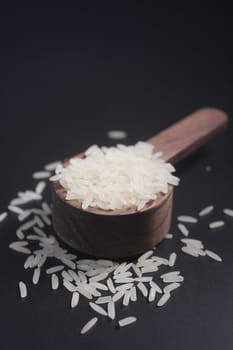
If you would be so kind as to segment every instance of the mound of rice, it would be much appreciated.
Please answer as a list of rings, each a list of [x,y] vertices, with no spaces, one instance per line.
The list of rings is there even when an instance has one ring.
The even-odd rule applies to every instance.
[[[127,146],[120,144],[115,147],[98,147],[96,144],[88,148],[83,159],[77,157],[69,159],[69,163],[66,167],[58,165],[55,175],[50,178],[51,181],[59,181],[61,185],[67,191],[66,200],[76,200],[82,203],[82,208],[86,210],[89,206],[106,210],[110,210],[136,208],[140,210],[150,201],[156,199],[159,193],[167,194],[168,189],[168,185],[178,185],[179,179],[171,174],[176,170],[171,164],[166,162],[161,158],[162,154],[161,152],[154,153],[154,148],[151,144],[143,142],[139,142],[134,145]]]

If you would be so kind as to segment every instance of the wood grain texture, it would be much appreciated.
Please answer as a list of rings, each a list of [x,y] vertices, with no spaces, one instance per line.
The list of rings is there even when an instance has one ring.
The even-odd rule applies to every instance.
[[[228,118],[226,113],[216,108],[203,108],[182,119],[165,130],[147,140],[147,141],[155,146],[156,150],[163,152],[163,158],[168,161],[174,164],[187,156],[204,144],[211,138],[227,126]]]
[[[76,201],[66,201],[66,191],[57,180],[52,185],[52,200],[53,206],[52,211],[53,225],[59,237],[72,247],[82,252],[96,257],[119,258],[133,256],[141,253],[153,247],[163,239],[169,230],[171,222],[173,197],[173,187],[169,186],[168,193],[165,195],[159,194],[157,199],[148,203],[142,210],[138,211],[134,208],[127,210],[111,210],[107,211],[96,208],[89,208],[83,210],[80,203]],[[148,142],[152,143],[158,151],[162,151],[164,159],[173,163],[177,162],[188,155],[206,142],[213,136],[227,125],[227,117],[224,112],[213,108],[204,108],[188,116],[157,135],[149,139]],[[66,167],[69,163],[68,159],[63,163]],[[83,157],[84,153],[80,153],[76,157]]]
[[[53,208],[52,213],[53,221],[53,225],[59,237],[69,245],[78,250],[93,256],[113,258],[119,258],[131,256],[139,254],[153,247],[162,240],[170,228],[172,211],[173,195],[173,188],[171,187],[166,195],[161,196],[160,200],[157,205],[148,205],[146,209],[138,212],[133,211],[124,213],[117,215],[111,211],[106,212],[102,210],[101,214],[91,210],[84,210],[76,206],[65,200],[61,192],[57,192],[56,187],[53,187],[52,196]]]

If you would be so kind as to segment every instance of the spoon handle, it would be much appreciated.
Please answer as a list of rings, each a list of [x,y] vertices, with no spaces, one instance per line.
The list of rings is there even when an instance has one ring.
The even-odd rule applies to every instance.
[[[224,128],[228,122],[228,116],[224,111],[214,108],[203,108],[198,110],[177,122],[158,134],[148,139],[147,141],[155,146],[155,150],[163,152],[163,159],[174,164],[187,156],[204,144],[212,137]]]

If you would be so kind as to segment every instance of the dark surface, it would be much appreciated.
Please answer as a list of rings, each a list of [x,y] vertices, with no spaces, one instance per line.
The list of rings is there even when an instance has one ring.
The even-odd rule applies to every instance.
[[[107,129],[126,129],[130,135],[125,142],[130,143],[149,137],[195,109],[207,105],[223,108],[231,116],[233,112],[232,87],[232,20],[230,8],[209,6],[180,8],[146,7],[128,3],[120,8],[111,8],[98,5],[65,9],[13,8],[1,8],[0,103],[1,129],[1,183],[0,212],[4,211],[8,203],[18,190],[34,187],[31,173],[42,168],[43,164],[78,153],[92,143],[113,144],[106,136]],[[192,228],[192,237],[201,238],[209,249],[216,251],[223,257],[225,263],[219,264],[207,258],[196,259],[180,253],[176,264],[185,277],[185,282],[165,307],[158,309],[141,299],[128,308],[119,310],[119,318],[128,315],[137,315],[138,321],[134,326],[119,330],[110,322],[102,320],[99,326],[88,335],[81,337],[79,333],[81,327],[93,314],[83,300],[77,310],[69,310],[70,295],[62,289],[57,292],[51,292],[49,279],[44,276],[37,287],[30,286],[28,300],[20,301],[16,284],[21,278],[29,283],[32,273],[23,270],[24,258],[10,251],[6,246],[15,238],[14,231],[17,224],[12,217],[0,225],[1,236],[0,255],[1,296],[0,313],[0,347],[5,350],[12,349],[134,349],[152,348],[165,349],[214,349],[231,350],[233,345],[232,280],[233,219],[227,218],[224,230],[207,231],[208,220],[222,218],[221,208],[232,207],[233,173],[232,158],[233,132],[231,122],[228,130],[190,158],[177,166],[177,174],[183,179],[175,194],[174,216],[185,213],[195,215],[203,206],[213,203],[217,206],[215,213]],[[174,240],[163,242],[158,249],[159,254],[166,256],[171,252],[180,250],[179,236],[173,219]],[[208,173],[204,169],[207,164],[212,165],[212,172]]]

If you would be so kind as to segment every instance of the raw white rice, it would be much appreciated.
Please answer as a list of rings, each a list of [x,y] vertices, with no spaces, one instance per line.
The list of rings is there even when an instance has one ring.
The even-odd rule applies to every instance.
[[[20,280],[19,285],[20,297],[23,298],[27,297],[27,288],[25,283],[21,281]]]
[[[132,268],[136,275],[136,276],[141,277],[142,276],[142,272],[141,271],[136,264],[133,263]]]
[[[224,224],[224,221],[217,221],[209,223],[209,228],[212,229],[219,228],[223,226],[224,226],[225,222]]]
[[[163,292],[166,293],[164,294],[169,293],[174,290],[178,288],[181,284],[176,282],[174,283],[169,284],[164,287]]]
[[[41,217],[35,216],[34,217],[35,223],[40,227],[38,228],[43,228],[44,227],[44,223],[43,222],[40,218]]]
[[[95,303],[98,304],[104,304],[108,303],[112,300],[111,296],[105,296],[101,297],[98,297],[100,298],[96,299]]]
[[[52,274],[51,277],[51,281],[52,289],[54,290],[58,289],[59,285],[59,280],[57,275],[56,274]]]
[[[222,262],[222,258],[220,256],[213,252],[209,250],[205,250],[206,255],[207,255],[211,258],[217,261]]]
[[[184,236],[188,236],[189,235],[189,231],[185,225],[181,223],[180,222],[177,226],[180,231]]]
[[[35,192],[38,194],[42,194],[42,193],[44,190],[46,186],[46,182],[42,181],[41,181],[36,185]]]
[[[131,288],[133,285],[133,283],[127,283],[123,284],[119,286],[116,287],[116,291],[126,290],[131,289]]]
[[[138,289],[140,290],[144,297],[147,297],[148,295],[148,291],[144,283],[140,282],[137,284]]]
[[[63,265],[59,265],[57,266],[56,266],[46,269],[46,274],[50,274],[55,273],[64,269],[64,266]]]
[[[114,302],[115,302],[119,300],[124,296],[125,292],[125,290],[121,290],[117,292],[113,295],[112,299],[113,301]]]
[[[123,139],[127,137],[127,132],[122,130],[111,130],[107,132],[107,136],[111,139],[119,139],[117,140]]]
[[[49,172],[54,171],[57,167],[57,166],[62,164],[61,161],[54,161],[56,162],[52,162],[50,163],[45,165],[44,168],[45,170]]]
[[[177,219],[178,221],[188,223],[196,223],[198,222],[197,218],[191,216],[181,215],[183,216],[178,216]]]
[[[173,276],[177,276],[180,275],[180,271],[174,271],[166,273],[165,273],[160,276],[160,278],[164,279],[165,278]]]
[[[177,254],[174,252],[170,254],[169,261],[169,266],[172,267],[175,265],[176,257],[177,259]]]
[[[155,263],[151,263],[153,264],[150,264],[141,268],[141,272],[144,273],[150,273],[158,271],[158,265]]]
[[[134,278],[134,281],[139,282],[148,282],[152,281],[152,277],[150,276],[146,277],[142,276],[143,277],[138,277]]]
[[[170,299],[171,295],[170,293],[164,293],[157,303],[157,306],[160,307],[162,306]]]
[[[150,284],[151,288],[154,288],[156,291],[157,292],[161,294],[162,294],[162,290],[159,286],[158,284],[153,281],[151,281]]]
[[[233,217],[233,209],[232,209],[227,208],[223,209],[223,211],[225,215]]]
[[[90,307],[95,311],[100,314],[104,316],[107,316],[107,312],[100,306],[92,302],[89,302]]]
[[[173,238],[173,234],[169,233],[165,236],[165,239],[172,239]]]
[[[25,231],[23,230],[27,230],[31,228],[35,225],[35,221],[34,219],[29,221],[28,221],[22,225],[18,227],[18,230]]]
[[[133,316],[129,316],[131,317],[127,317],[122,319],[118,321],[119,326],[122,327],[132,324],[132,323],[136,322],[137,318]]]
[[[12,212],[17,214],[21,214],[24,213],[24,210],[19,207],[11,205],[9,205],[8,208],[8,210]]]
[[[14,245],[14,243],[11,243],[9,246],[11,249],[21,253],[27,254],[31,254],[31,250],[30,249],[23,246],[18,245]]]
[[[39,268],[35,268],[34,271],[32,281],[34,285],[37,285],[39,281],[41,269]]]
[[[152,288],[151,286],[148,299],[149,302],[153,302],[155,300],[156,294],[156,290],[153,286]]]
[[[108,278],[107,281],[107,285],[110,291],[114,294],[116,291],[115,287],[111,278]]]
[[[98,275],[90,278],[89,281],[91,282],[95,282],[105,280],[108,275],[108,273],[102,273]],[[81,272],[80,270],[79,272]]]
[[[213,205],[209,205],[211,206],[208,206],[204,208],[200,211],[198,215],[201,217],[207,215],[213,211],[214,210],[214,206]]]
[[[35,179],[42,179],[49,178],[51,175],[51,173],[47,171],[38,171],[40,172],[36,172],[32,174],[32,177]]]
[[[18,220],[20,221],[24,221],[26,219],[31,215],[31,211],[30,210],[26,210],[24,211],[18,216]]]
[[[113,276],[114,281],[115,280],[125,278],[133,276],[132,275],[132,273],[128,271],[121,273]]]
[[[66,272],[68,271],[62,271],[61,276],[62,274],[63,279],[69,282],[72,282],[73,280],[74,279],[70,276],[71,275]]]
[[[85,158],[74,157],[69,160],[69,164],[65,167],[61,167],[57,174],[49,179],[52,181],[59,181],[62,187],[66,189],[66,200],[76,200],[81,203],[84,210],[90,206],[99,208],[105,210],[112,210],[134,208],[142,208],[148,201],[157,199],[157,193],[162,193],[166,194],[168,190],[168,185],[178,185],[179,179],[171,174],[175,171],[173,166],[169,163],[164,162],[158,155],[153,154],[154,148],[150,143],[139,142],[133,146],[118,145],[115,147],[104,147],[100,148],[95,145],[90,147],[85,153]]]
[[[153,255],[154,251],[153,253],[153,250],[150,250],[148,251],[143,254],[138,258],[138,262],[140,262],[146,260]]]
[[[119,279],[121,278],[115,280],[115,283],[130,283],[134,281],[134,278],[128,277],[130,278],[123,278]]]
[[[182,252],[183,252],[194,257],[198,257],[199,253],[198,252],[195,248],[188,246],[185,246],[181,247]]]
[[[130,300],[131,290],[127,290],[124,295],[123,302],[122,301],[123,306],[128,306]]]
[[[163,278],[163,282],[165,283],[169,283],[182,282],[184,281],[184,277],[182,276],[178,276],[172,275],[174,276],[171,276]]]
[[[24,265],[24,269],[27,269],[32,267],[34,262],[34,255],[32,255],[28,256],[28,257],[25,261]]]
[[[83,334],[87,333],[93,326],[97,323],[98,319],[99,318],[95,317],[93,318],[85,324],[83,328],[82,328],[80,333]]]
[[[34,226],[33,228],[34,232],[38,234],[38,235],[42,237],[46,237],[46,236],[45,232],[40,229],[39,227]]]
[[[8,214],[7,212],[4,212],[0,214],[0,222],[2,222],[7,218]]]
[[[115,303],[111,300],[108,304],[108,317],[113,320],[115,319]]]
[[[49,216],[52,212],[51,209],[47,203],[45,202],[42,203],[42,208],[46,214],[47,213]]]
[[[47,225],[51,225],[51,221],[48,216],[44,215],[41,216],[43,220]]]
[[[73,292],[71,300],[71,308],[73,308],[77,306],[79,301],[79,293],[77,292]]]
[[[105,284],[97,282],[92,282],[92,285],[97,289],[107,291],[108,289],[108,288]]]
[[[92,299],[92,293],[91,295],[90,291],[87,290],[84,285],[79,284],[77,287],[72,286],[74,287],[73,288],[72,292],[76,291],[76,290],[85,297],[90,300]],[[69,283],[70,288],[71,286],[71,284],[72,283],[67,282],[66,280],[66,284],[68,284]]]
[[[131,289],[131,293],[130,297],[131,301],[136,302],[137,300],[137,295],[136,288],[134,285]]]

